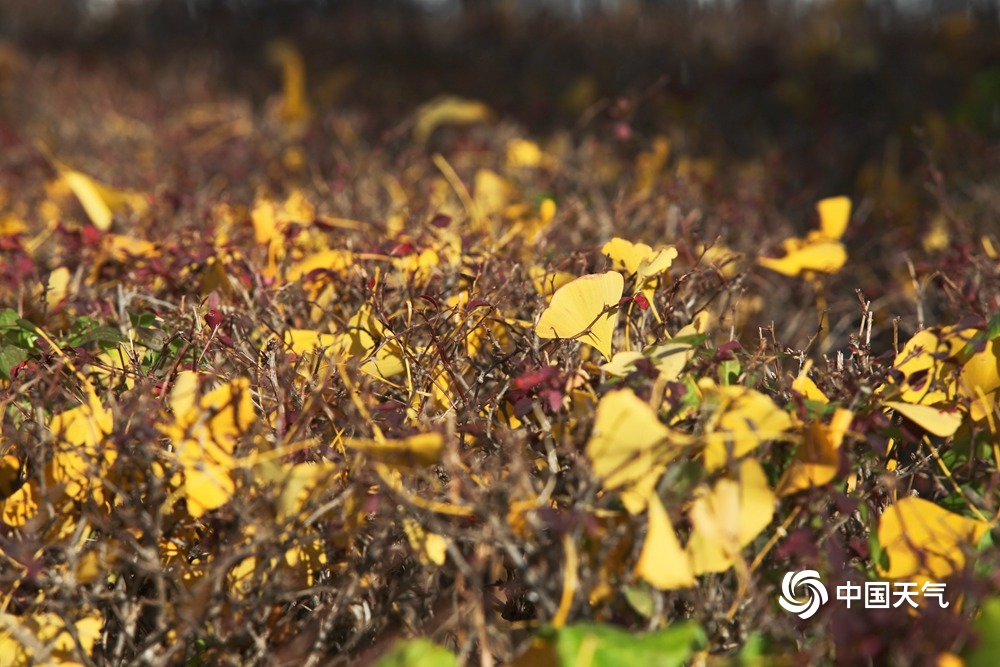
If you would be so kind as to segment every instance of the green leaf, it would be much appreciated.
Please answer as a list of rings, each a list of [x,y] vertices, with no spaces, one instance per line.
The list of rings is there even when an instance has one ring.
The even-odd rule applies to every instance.
[[[16,328],[17,321],[20,319],[16,311],[10,308],[0,311],[0,331]]]
[[[718,369],[719,382],[723,386],[728,386],[737,384],[738,377],[741,371],[741,366],[738,360],[733,359],[720,362]]]
[[[738,655],[738,660],[737,664],[747,667],[761,665],[765,664],[766,641],[764,635],[759,632],[752,632],[747,638],[743,646]]]
[[[455,655],[446,649],[435,644],[427,639],[421,638],[399,642],[377,663],[377,667],[457,667],[458,661]]]
[[[687,663],[694,653],[707,645],[707,638],[700,626],[692,622],[684,622],[672,625],[664,630],[644,635],[636,635],[614,627],[589,623],[584,623],[556,630],[551,628],[541,633],[542,638],[548,639],[548,646],[532,649],[514,664],[519,667],[548,664],[560,667],[573,667],[585,663],[593,667],[680,667]]]
[[[31,350],[39,337],[35,326],[27,320],[20,318],[15,310],[8,308],[0,313],[0,335],[11,344],[25,350]]]
[[[143,312],[145,313],[137,314],[131,313],[129,314],[132,325],[135,329],[144,328],[157,328],[157,317],[154,313],[148,312]]]
[[[625,597],[632,609],[645,618],[651,618],[654,612],[654,604],[653,593],[647,584],[627,586],[624,590]]]
[[[0,375],[4,376],[9,379],[11,378],[11,370],[24,361],[27,357],[26,351],[18,347],[11,345],[0,345]]]
[[[996,633],[996,628],[1000,627],[1000,599],[995,598],[988,601],[983,605],[981,613],[974,623],[974,627],[978,635],[978,641],[975,645],[963,652],[966,667],[994,667],[1000,664],[1000,634]]]

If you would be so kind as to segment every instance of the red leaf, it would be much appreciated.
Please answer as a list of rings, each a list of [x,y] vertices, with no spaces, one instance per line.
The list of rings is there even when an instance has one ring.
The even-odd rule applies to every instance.
[[[205,314],[204,319],[207,325],[213,330],[219,327],[224,318],[217,310],[211,309]]]

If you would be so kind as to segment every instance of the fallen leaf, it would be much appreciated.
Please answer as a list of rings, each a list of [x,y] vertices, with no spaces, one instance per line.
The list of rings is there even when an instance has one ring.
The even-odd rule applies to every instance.
[[[612,343],[619,302],[624,288],[624,281],[620,273],[612,271],[607,273],[586,275],[563,286],[555,292],[548,307],[544,310],[535,328],[538,338],[577,339],[594,347],[609,361],[612,357]]]

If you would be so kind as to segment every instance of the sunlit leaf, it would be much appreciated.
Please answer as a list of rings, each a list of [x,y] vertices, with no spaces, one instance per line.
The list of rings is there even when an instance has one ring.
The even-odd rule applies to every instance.
[[[594,347],[608,359],[612,359],[612,344],[617,313],[617,305],[621,298],[625,283],[620,273],[613,271],[607,273],[586,275],[567,284],[556,291],[549,305],[543,312],[535,328],[536,334],[541,338],[556,338],[577,339]]]
[[[959,376],[958,393],[970,403],[970,415],[974,421],[981,421],[996,409],[1000,392],[1000,337],[987,343],[983,350],[972,355],[962,366]]]
[[[896,356],[892,367],[902,376],[902,381],[897,383],[894,379],[879,388],[880,393],[897,388],[899,400],[907,403],[929,405],[953,398],[957,390],[952,372],[957,368],[959,353],[974,334],[974,330],[955,327],[927,328],[911,337]]]
[[[78,500],[94,490],[100,488],[101,475],[99,471],[106,468],[115,460],[115,450],[102,447],[104,437],[112,431],[113,423],[111,412],[103,407],[92,388],[87,388],[88,398],[86,403],[53,416],[49,427],[56,439],[55,453],[47,468],[51,480],[56,484],[63,485],[65,494]]]
[[[840,466],[840,448],[844,437],[853,419],[853,412],[838,407],[828,424],[817,421],[809,425],[804,442],[798,446],[794,460],[779,482],[776,491],[777,495],[782,496],[826,484],[835,478]]]
[[[190,514],[196,518],[225,504],[235,494],[235,483],[232,474],[237,465],[234,455],[236,439],[253,425],[255,417],[249,382],[245,377],[223,384],[198,398],[200,380],[195,373],[186,371],[178,374],[169,401],[175,418],[172,424],[161,425],[161,430],[173,441],[177,459],[183,468],[183,487]]]
[[[278,110],[278,118],[287,123],[301,123],[309,118],[311,111],[306,92],[305,67],[302,56],[298,48],[288,40],[275,40],[268,45],[267,54],[271,61],[281,67],[282,73],[282,94]]]
[[[627,389],[607,393],[599,402],[592,435],[586,446],[585,451],[594,473],[603,480],[603,487],[609,491],[624,487],[622,499],[631,513],[638,513],[644,510],[657,481],[670,461],[683,453],[684,448],[691,445],[693,438],[675,432],[660,422],[652,408]]]
[[[285,332],[284,339],[291,351],[298,355],[302,355],[307,353],[332,347],[338,344],[341,339],[338,335],[310,330],[300,329],[290,329]]]
[[[446,95],[432,99],[417,109],[415,118],[414,139],[419,143],[425,143],[436,128],[442,125],[451,124],[470,124],[478,122],[487,122],[493,118],[493,112],[487,105],[481,102],[454,96]]]
[[[476,172],[474,180],[474,201],[477,213],[481,216],[492,216],[501,212],[507,205],[513,193],[512,185],[506,180],[490,169],[481,169]]]
[[[757,448],[765,441],[784,438],[792,426],[791,417],[777,406],[769,397],[752,389],[737,385],[729,386],[718,386],[708,377],[699,381],[699,387],[704,394],[704,407],[709,413],[704,429],[705,450],[704,455],[705,466],[709,471],[718,469],[731,459],[738,459]]]
[[[820,230],[811,232],[805,239],[789,238],[782,243],[783,256],[779,258],[760,257],[757,261],[760,265],[780,273],[791,276],[837,272],[847,261],[846,249],[840,241],[850,218],[851,202],[847,197],[835,197],[819,201],[816,206],[820,216]]]
[[[944,411],[931,406],[905,403],[896,401],[889,401],[884,403],[884,407],[891,408],[930,433],[942,437],[949,437],[956,432],[962,421],[961,415],[956,413]]]
[[[741,550],[758,536],[770,523],[774,515],[775,498],[760,463],[753,459],[747,459],[740,465],[737,479],[724,478],[719,480],[711,490],[704,486],[697,492],[689,513],[693,529],[686,548],[690,556],[693,570],[696,575],[715,572],[724,572],[734,565],[740,557]]]
[[[383,440],[359,438],[344,438],[344,444],[349,448],[364,452],[378,462],[395,467],[417,467],[434,465],[440,462],[440,457],[444,447],[444,438],[442,434],[437,432],[431,432],[411,436],[401,439],[387,439]]]
[[[35,480],[29,479],[28,481],[0,501],[0,508],[2,508],[2,521],[11,528],[21,528],[38,515],[40,501],[44,504],[45,500]]]
[[[0,499],[7,498],[19,488],[21,481],[21,476],[22,466],[18,457],[14,454],[7,454],[0,458]]]
[[[124,262],[134,258],[147,258],[155,256],[160,253],[156,245],[146,240],[119,234],[106,234],[102,240],[102,246],[109,257],[120,262]]]
[[[542,166],[550,166],[553,162],[552,158],[544,153],[537,143],[526,139],[517,138],[508,142],[506,149],[506,161],[508,166],[514,168],[536,168]]]
[[[654,493],[649,496],[648,507],[648,529],[645,541],[635,569],[637,575],[659,590],[672,590],[694,586],[696,582],[689,555],[681,546],[668,515],[658,496]]]
[[[816,205],[820,220],[820,232],[825,239],[840,239],[846,230],[849,222],[851,211],[851,200],[845,196],[839,196],[821,200]]]
[[[406,367],[404,347],[392,337],[392,333],[374,315],[370,307],[366,305],[361,308],[349,321],[340,343],[342,349],[347,356],[362,360],[361,371],[373,376],[387,379],[404,372]]]
[[[916,577],[923,577],[937,581],[963,568],[966,561],[965,551],[975,545],[989,529],[989,523],[969,518],[950,512],[931,502],[914,496],[906,496],[884,510],[879,523],[878,532],[879,543],[888,555],[889,567],[882,575],[895,580],[910,580]]]
[[[637,276],[638,283],[641,287],[647,280],[660,274],[669,269],[673,261],[678,255],[678,251],[672,247],[666,247],[655,250],[650,246],[644,243],[633,243],[621,238],[615,237],[603,246],[602,253],[611,259],[616,268],[623,269]]]
[[[51,272],[47,283],[47,287],[45,296],[46,302],[49,308],[54,308],[59,304],[67,297],[71,278],[71,273],[67,267],[59,267]]]
[[[533,284],[538,294],[544,297],[550,297],[560,288],[576,279],[575,275],[571,273],[563,271],[549,271],[542,267],[536,265],[529,268],[529,273]]]
[[[792,389],[800,393],[804,398],[824,404],[829,403],[829,400],[805,371],[798,375],[792,384]]]
[[[282,472],[284,477],[281,481],[281,490],[277,500],[277,517],[279,521],[287,521],[299,516],[313,494],[325,484],[329,484],[340,470],[335,464],[328,462],[304,463],[291,466],[282,466]]]
[[[56,163],[57,168],[64,183],[69,187],[80,202],[94,226],[104,232],[110,229],[114,214],[129,208],[139,213],[143,213],[149,208],[146,198],[141,194],[112,188],[99,182],[84,174]]]
[[[42,612],[24,616],[17,616],[7,613],[0,613],[0,653],[3,665],[13,667],[28,667],[39,663],[35,658],[41,658],[36,649],[48,658],[44,664],[55,665],[84,664],[86,656],[92,655],[94,645],[101,635],[104,620],[99,612],[91,612],[81,617],[72,624],[77,640],[70,632],[62,615],[50,612]],[[31,642],[21,642],[21,637]]]
[[[428,565],[433,564],[439,566],[445,564],[447,552],[447,539],[440,535],[427,531],[414,519],[407,517],[404,521],[404,531],[411,546],[417,553],[419,558],[423,564]]]
[[[314,271],[326,271],[341,274],[352,265],[354,260],[353,253],[345,250],[333,249],[314,252],[289,267],[285,278],[290,281],[296,281],[308,275]]]
[[[687,364],[695,354],[698,336],[703,333],[707,320],[707,314],[702,313],[690,324],[684,327],[672,338],[668,337],[666,342],[649,346],[643,351],[625,351],[616,353],[610,361],[600,367],[607,373],[619,376],[625,376],[636,370],[636,362],[642,359],[648,359],[660,374],[659,379],[667,381],[676,381]]]

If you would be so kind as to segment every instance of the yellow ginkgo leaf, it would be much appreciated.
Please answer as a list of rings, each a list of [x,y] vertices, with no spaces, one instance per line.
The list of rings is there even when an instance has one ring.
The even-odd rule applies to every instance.
[[[678,254],[674,247],[663,247],[655,250],[645,243],[633,243],[615,236],[602,249],[602,253],[609,257],[616,269],[623,270],[635,276],[636,287],[641,291],[657,321],[661,321],[659,313],[653,305],[654,294],[659,276],[667,271]]]
[[[650,150],[642,153],[636,158],[636,176],[635,193],[640,196],[648,196],[652,190],[656,179],[662,171],[670,155],[670,142],[666,137],[657,135]]]
[[[902,376],[901,382],[891,381],[879,388],[880,393],[898,387],[900,400],[907,403],[929,405],[954,398],[957,389],[952,373],[957,367],[957,356],[976,332],[972,329],[963,329],[954,326],[924,329],[910,338],[897,355],[893,364],[894,371]]]
[[[412,356],[393,336],[392,332],[375,317],[370,306],[363,306],[349,321],[340,343],[342,349],[347,356],[364,360],[360,368],[363,372],[378,378],[387,379],[404,372],[406,368],[406,356]]]
[[[144,213],[148,208],[148,203],[142,194],[112,188],[97,181],[82,173],[56,163],[61,178],[77,198],[95,227],[102,231],[110,229],[114,213],[130,208],[139,213]]]
[[[534,168],[552,163],[552,159],[545,155],[536,142],[520,138],[516,138],[509,141],[506,148],[506,161],[508,166],[514,168]]]
[[[183,470],[183,490],[190,514],[196,518],[225,504],[235,492],[235,484],[232,473],[237,466],[234,453],[237,438],[254,423],[255,416],[248,378],[238,378],[198,397],[199,379],[196,373],[186,371],[178,374],[169,401],[174,417],[173,423],[160,426],[160,430],[173,441],[176,456]]]
[[[835,197],[819,201],[816,206],[820,219],[820,229],[809,233],[805,239],[789,238],[782,243],[783,256],[779,258],[760,257],[757,261],[760,265],[785,275],[794,276],[837,272],[847,261],[846,249],[840,241],[850,219],[851,201],[846,197]]]
[[[280,228],[278,224],[277,208],[273,200],[266,198],[258,198],[251,213],[251,221],[255,235],[255,239],[258,244],[267,244],[278,236],[280,232]]]
[[[948,437],[954,434],[961,424],[962,419],[960,414],[944,411],[931,406],[893,401],[886,401],[883,406],[893,409],[931,434],[942,437]]]
[[[279,521],[287,521],[299,516],[306,505],[311,494],[321,485],[330,481],[338,474],[339,470],[337,466],[330,462],[321,462],[317,463],[302,463],[290,466],[282,466],[284,478],[281,482],[281,491],[277,500],[277,517]]]
[[[8,526],[12,528],[20,528],[36,517],[39,511],[39,503],[46,503],[44,495],[35,480],[29,479],[28,481],[0,501],[0,519]]]
[[[960,371],[958,389],[959,395],[968,400],[971,418],[975,421],[981,421],[989,414],[993,413],[996,408],[1000,391],[1000,337],[989,342],[983,350],[972,355],[963,365]]]
[[[829,399],[825,395],[808,375],[807,368],[802,371],[792,383],[792,389],[801,394],[805,399],[825,404],[829,403]]]
[[[20,460],[16,454],[6,454],[0,460],[0,499],[6,498],[13,494],[21,485],[21,480],[22,466]]]
[[[689,361],[693,358],[697,347],[690,341],[675,341],[704,333],[707,325],[708,317],[707,312],[702,312],[697,315],[691,323],[681,328],[673,338],[663,343],[648,348],[645,352],[660,374],[659,379],[666,381],[677,381]]]
[[[648,529],[645,541],[635,568],[635,573],[655,588],[662,590],[673,590],[692,587],[696,582],[689,555],[682,549],[668,515],[660,499],[655,493],[649,497],[648,508]]]
[[[47,466],[47,472],[51,481],[64,487],[64,494],[79,500],[92,491],[101,499],[101,470],[106,470],[115,459],[115,449],[102,447],[104,437],[112,432],[113,420],[111,413],[102,406],[93,389],[87,387],[88,403],[53,416],[49,427],[56,439],[55,453]]]
[[[538,294],[544,297],[549,297],[560,288],[576,279],[575,275],[571,273],[563,271],[549,271],[540,266],[532,265],[529,269],[529,275]]]
[[[849,222],[851,210],[851,200],[845,196],[839,196],[821,200],[816,205],[820,220],[820,232],[825,239],[838,240],[843,236]]]
[[[585,275],[563,286],[555,292],[549,305],[543,312],[535,328],[536,334],[541,338],[555,338],[578,339],[596,348],[609,361],[612,357],[612,342],[619,304],[624,288],[624,280],[620,273],[611,271],[601,274]]]
[[[283,557],[284,565],[293,577],[290,586],[296,589],[301,589],[313,586],[321,570],[329,563],[323,540],[315,539],[307,542],[296,544],[287,550]],[[271,566],[275,564],[274,559]]]
[[[401,439],[386,439],[346,438],[343,442],[347,447],[364,452],[374,460],[396,468],[423,467],[439,463],[444,444],[444,438],[442,434],[437,432],[430,432],[411,436]]]
[[[988,523],[952,513],[929,501],[913,496],[907,496],[885,509],[880,519],[878,530],[879,543],[888,555],[890,567],[881,574],[892,580],[909,580],[919,577],[935,580],[939,580],[963,568],[966,561],[965,550],[972,548],[990,528]]]
[[[729,459],[737,459],[755,449],[766,441],[787,437],[787,432],[792,426],[791,417],[764,394],[742,386],[718,386],[709,378],[702,378],[698,384],[704,395],[704,407],[711,411],[704,428],[704,463],[709,472],[721,468]]]
[[[490,169],[481,169],[476,172],[474,180],[474,193],[473,197],[477,212],[479,216],[493,216],[505,209],[513,193],[513,187],[508,181]]]
[[[732,279],[737,275],[740,265],[744,259],[744,254],[735,251],[720,243],[716,243],[710,246],[699,245],[697,249],[701,256],[701,261],[706,264],[715,268],[727,279]]]
[[[156,245],[146,240],[124,235],[114,234],[108,234],[102,240],[102,248],[107,255],[116,261],[124,262],[134,258],[150,258],[158,255],[159,251]]]
[[[52,308],[58,305],[67,297],[71,278],[71,273],[67,267],[59,267],[52,271],[49,277],[45,296],[47,305]]]
[[[832,273],[837,271],[846,263],[847,255],[843,244],[838,241],[803,242],[797,239],[791,239],[783,243],[784,256],[779,258],[762,257],[757,260],[760,265],[788,276],[798,276],[807,272],[822,273]]]
[[[99,612],[91,612],[73,623],[73,635],[62,616],[52,612],[42,612],[20,617],[9,613],[0,613],[0,653],[3,657],[2,664],[6,666],[17,667],[41,664],[52,665],[75,665],[84,663],[83,655],[90,655],[103,627],[103,618]],[[36,650],[45,651],[48,659],[43,663],[39,660],[42,656],[36,654]],[[22,643],[18,637],[30,640]]]
[[[285,332],[284,341],[295,354],[300,355],[322,349],[332,347],[338,343],[341,339],[338,335],[310,330],[300,329],[290,329]]]
[[[611,360],[601,366],[601,370],[611,375],[622,377],[626,376],[635,371],[637,361],[647,357],[642,351],[622,351],[614,354]]]
[[[592,435],[586,446],[585,451],[594,473],[603,480],[603,488],[610,490],[623,488],[622,500],[629,512],[634,514],[643,511],[656,483],[668,463],[682,453],[692,442],[692,437],[675,432],[660,422],[652,408],[627,388],[607,393],[598,404]]]
[[[625,270],[630,274],[638,275],[640,283],[669,269],[678,252],[674,247],[667,247],[656,250],[644,243],[634,243],[615,236],[602,247],[602,254],[611,259],[616,268]]]
[[[689,342],[673,342],[669,341],[647,347],[643,352],[633,351],[624,351],[615,354],[610,362],[605,364],[600,368],[609,374],[623,377],[636,370],[636,362],[642,359],[648,359],[655,367],[659,373],[659,378],[664,381],[677,381],[686,365],[695,354],[696,347]],[[696,322],[681,329],[674,338],[681,338],[703,333],[697,328],[708,318],[698,318]]]
[[[433,564],[440,566],[445,563],[447,554],[447,539],[440,535],[427,531],[414,518],[406,517],[404,521],[404,531],[412,548],[417,552],[419,560],[425,565]]]
[[[339,249],[332,249],[315,252],[290,266],[286,274],[286,280],[291,281],[296,281],[314,271],[321,270],[328,271],[338,274],[342,274],[353,265],[354,257],[350,251]]]
[[[305,65],[300,51],[294,44],[286,40],[275,40],[268,45],[267,53],[270,60],[282,69],[282,94],[277,112],[279,119],[290,124],[301,123],[309,118],[311,111],[306,92]]]
[[[651,256],[643,260],[636,271],[637,283],[644,288],[648,286],[649,281],[667,271],[672,265],[673,260],[677,258],[678,252],[674,247],[666,247],[657,251]]]
[[[776,492],[779,497],[826,484],[835,478],[840,466],[840,448],[844,437],[853,419],[853,413],[849,410],[838,407],[828,425],[818,421],[811,424],[807,432],[805,442],[798,446],[794,460],[777,485]]]
[[[480,122],[487,122],[493,118],[493,112],[487,105],[481,102],[454,96],[446,95],[432,99],[417,109],[414,130],[414,139],[419,143],[424,143],[438,126],[448,124],[470,124]]]
[[[693,529],[686,548],[691,559],[692,568],[695,575],[726,571],[738,561],[742,549],[756,538],[773,519],[775,498],[760,463],[753,459],[747,459],[740,465],[738,479],[721,478],[710,491],[705,486],[699,490],[689,512],[689,516]]]

